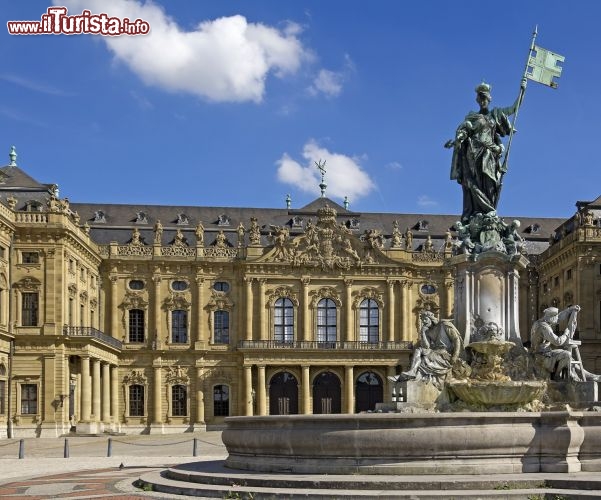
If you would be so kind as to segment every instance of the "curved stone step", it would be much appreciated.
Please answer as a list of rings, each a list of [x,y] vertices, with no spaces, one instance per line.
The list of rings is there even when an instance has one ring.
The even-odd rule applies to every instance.
[[[476,476],[371,476],[367,475],[347,476],[295,474],[264,474],[233,470],[223,467],[223,461],[206,461],[186,464],[159,472],[150,472],[140,477],[140,484],[160,493],[198,497],[251,499],[367,499],[371,498],[386,499],[432,499],[465,498],[518,499],[539,498],[601,499],[601,478],[591,473],[563,474],[528,474]]]

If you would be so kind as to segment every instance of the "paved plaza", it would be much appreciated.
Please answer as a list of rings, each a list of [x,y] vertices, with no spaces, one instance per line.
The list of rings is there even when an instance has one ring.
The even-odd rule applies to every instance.
[[[0,498],[37,500],[62,498],[77,499],[103,498],[120,499],[169,498],[187,498],[159,493],[146,492],[134,487],[133,483],[141,474],[173,465],[199,460],[212,460],[226,458],[220,430],[199,433],[137,436],[111,436],[111,457],[106,457],[109,450],[109,436],[67,437],[69,459],[65,457],[65,438],[55,439],[38,439],[32,438],[23,440],[23,459],[19,459],[20,439],[11,439],[0,442]],[[195,438],[197,457],[193,456]]]

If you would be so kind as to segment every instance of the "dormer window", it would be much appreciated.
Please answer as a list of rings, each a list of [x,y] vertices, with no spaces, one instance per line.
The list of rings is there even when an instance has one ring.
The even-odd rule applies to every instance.
[[[427,231],[429,227],[429,221],[425,220],[419,220],[413,228],[419,231]]]
[[[187,225],[189,224],[189,220],[187,215],[183,213],[181,213],[177,215],[176,224],[179,225]]]
[[[134,223],[139,224],[148,224],[148,221],[147,214],[144,212],[141,211],[136,213],[136,217],[134,221]]]
[[[225,214],[222,214],[218,216],[217,225],[220,226],[229,226],[231,222],[231,221],[230,217]]]
[[[95,212],[94,213],[92,221],[94,223],[106,223],[106,219],[105,214],[102,210],[99,210]]]

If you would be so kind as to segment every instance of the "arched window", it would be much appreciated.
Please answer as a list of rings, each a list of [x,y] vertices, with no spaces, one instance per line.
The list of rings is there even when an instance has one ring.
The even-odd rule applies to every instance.
[[[274,340],[278,342],[294,342],[294,309],[292,301],[287,298],[280,298],[275,301],[274,308]]]
[[[366,299],[361,302],[359,311],[360,311],[359,327],[360,331],[360,342],[375,343],[379,342],[379,310],[377,302],[372,299]]]
[[[370,411],[374,411],[376,408],[376,404],[383,402],[383,386],[382,379],[374,372],[369,371],[360,374],[356,381],[355,390],[355,412]]]
[[[229,344],[229,312],[224,310],[218,310],[214,312],[214,344]]]
[[[140,309],[130,309],[129,312],[129,330],[128,341],[131,343],[140,343],[144,342],[144,325],[145,317],[144,310]]]
[[[188,339],[187,330],[187,320],[188,316],[186,310],[173,310],[171,314],[172,314],[172,343],[187,343]]]
[[[225,385],[215,385],[213,391],[213,402],[214,416],[229,416],[229,387]]]
[[[335,342],[337,338],[337,310],[335,302],[331,299],[327,298],[319,301],[317,308],[317,342]]]
[[[133,417],[139,417],[144,416],[144,385],[129,385],[129,415]]]
[[[172,416],[176,417],[180,417],[187,416],[187,390],[186,386],[182,385],[174,385],[171,390],[172,402]]]

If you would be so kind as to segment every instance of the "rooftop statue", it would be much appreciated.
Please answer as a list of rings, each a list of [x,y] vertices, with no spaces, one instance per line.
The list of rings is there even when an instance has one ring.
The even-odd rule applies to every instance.
[[[491,99],[491,86],[484,82],[476,87],[476,101],[480,107],[479,112],[470,112],[456,130],[455,140],[448,140],[444,147],[454,149],[451,166],[450,178],[462,185],[463,195],[463,209],[461,221],[466,223],[477,213],[485,214],[496,210],[498,204],[503,175],[506,171],[506,163],[500,160],[505,148],[500,138],[510,134],[512,127],[508,117],[515,114],[520,102],[520,96],[511,107],[489,109]],[[521,89],[525,89],[526,82],[524,78]]]

